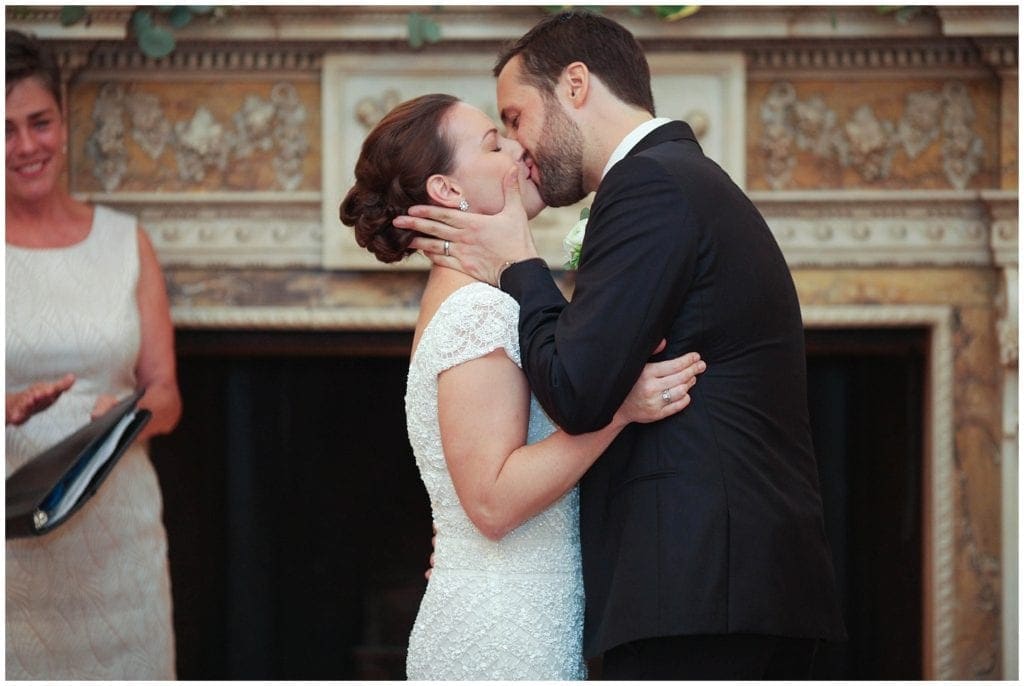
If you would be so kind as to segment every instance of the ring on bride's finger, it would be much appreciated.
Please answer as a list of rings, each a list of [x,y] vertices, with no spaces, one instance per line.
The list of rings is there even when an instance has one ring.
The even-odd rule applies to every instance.
[[[443,243],[443,250],[444,254],[446,257],[450,256],[450,246],[451,244],[449,240],[445,240]]]
[[[661,392],[661,397],[665,404],[668,404],[672,402],[672,399],[670,389],[666,389]]]

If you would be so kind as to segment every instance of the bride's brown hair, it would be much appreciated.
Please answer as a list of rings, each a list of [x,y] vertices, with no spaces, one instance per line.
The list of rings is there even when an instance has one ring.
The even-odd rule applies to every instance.
[[[392,223],[395,217],[405,214],[410,206],[431,203],[426,190],[426,181],[432,174],[450,174],[454,163],[454,149],[442,130],[442,121],[448,111],[460,99],[444,94],[431,94],[418,97],[396,106],[377,124],[364,141],[355,169],[355,183],[341,203],[339,212],[341,222],[354,228],[356,241],[384,263],[395,262],[414,252],[408,245],[420,233],[395,227]]]

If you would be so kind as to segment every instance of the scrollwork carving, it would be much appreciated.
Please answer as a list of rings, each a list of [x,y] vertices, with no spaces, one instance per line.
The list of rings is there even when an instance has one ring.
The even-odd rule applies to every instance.
[[[176,151],[180,178],[184,181],[200,182],[206,177],[206,167],[213,167],[221,171],[226,169],[231,146],[226,129],[218,123],[213,115],[207,108],[200,106],[196,111],[191,120],[186,122],[179,122],[174,125]]]
[[[894,156],[901,148],[909,160],[915,159],[937,141],[941,140],[943,171],[952,187],[962,191],[979,171],[984,154],[983,140],[972,129],[976,115],[966,87],[962,82],[947,82],[940,92],[930,91],[908,93],[902,116],[897,123],[881,119],[868,104],[859,107],[843,122],[820,95],[800,99],[792,83],[782,82],[773,85],[766,96],[760,110],[763,132],[759,147],[765,160],[765,178],[771,188],[779,190],[789,185],[796,163],[795,152],[806,152],[824,161],[836,163],[842,168],[852,168],[868,183],[889,179]]]
[[[888,178],[895,147],[895,126],[890,122],[880,121],[870,107],[864,105],[856,110],[851,120],[842,127],[850,143],[849,150],[849,163],[859,171],[860,175],[868,181],[873,181]]]
[[[303,176],[302,163],[309,148],[309,144],[303,128],[307,118],[307,113],[294,87],[287,83],[281,83],[274,86],[271,93],[271,98],[276,116],[277,125],[273,131],[273,138],[278,148],[278,154],[274,159],[273,164],[278,181],[285,190],[294,190],[300,185]]]
[[[955,82],[946,85],[942,93],[944,104],[942,128],[944,136],[942,149],[943,157],[943,169],[951,183],[958,189],[964,189],[971,177],[977,173],[984,152],[982,139],[970,129],[976,115],[965,86],[961,83]]]
[[[126,109],[124,88],[115,84],[105,84],[101,89],[94,106],[92,118],[95,128],[86,141],[86,157],[91,161],[93,174],[107,192],[116,190],[127,170],[127,161],[128,155],[124,145],[125,124],[123,119]]]
[[[387,113],[401,102],[400,94],[395,89],[387,89],[378,97],[367,96],[361,99],[355,106],[355,115],[358,122],[368,131],[374,127]]]
[[[906,106],[903,116],[897,126],[898,137],[909,159],[915,159],[930,145],[939,137],[939,126],[942,108],[942,97],[936,93],[919,92],[909,94],[906,99]]]
[[[257,152],[266,153],[277,149],[272,162],[278,187],[290,192],[300,187],[303,177],[303,164],[310,145],[305,130],[307,112],[294,86],[289,83],[277,83],[272,87],[269,99],[248,95],[227,126],[219,120],[208,107],[199,105],[189,120],[171,123],[158,96],[118,84],[108,83],[101,86],[92,114],[94,128],[86,143],[86,154],[92,165],[93,173],[106,192],[117,191],[128,169],[129,153],[125,143],[127,134],[152,159],[157,159],[169,149],[176,158],[179,180],[188,183],[201,183],[211,169],[223,172],[235,161],[248,158]]]
[[[789,121],[794,118],[793,111],[796,101],[796,90],[791,84],[783,82],[773,85],[763,103],[760,111],[764,132],[759,146],[766,159],[766,178],[770,186],[776,190],[783,188],[791,177],[796,161],[792,154],[796,142],[797,134],[796,127]]]

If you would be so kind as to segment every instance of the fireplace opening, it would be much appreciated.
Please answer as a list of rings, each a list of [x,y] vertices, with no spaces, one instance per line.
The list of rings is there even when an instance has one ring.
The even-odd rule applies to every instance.
[[[925,374],[929,332],[925,329],[811,330],[806,333],[808,360],[808,397],[826,524],[849,641],[842,644],[825,644],[816,658],[814,678],[821,679],[919,680],[923,678],[923,526]]]
[[[280,333],[184,331],[178,333],[179,375],[186,411],[176,432],[153,441],[153,457],[162,482],[174,599],[179,679],[404,679],[404,648],[424,587],[431,535],[429,505],[407,442],[403,398],[411,333]],[[923,430],[927,329],[901,329],[808,329],[807,334],[809,397],[826,521],[849,638],[845,644],[822,646],[816,662],[815,679],[922,679],[923,517]]]

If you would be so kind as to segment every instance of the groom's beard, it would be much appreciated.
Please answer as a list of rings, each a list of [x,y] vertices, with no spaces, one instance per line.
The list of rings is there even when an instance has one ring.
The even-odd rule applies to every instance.
[[[545,204],[552,207],[559,207],[573,204],[585,197],[586,193],[583,187],[582,159],[583,149],[583,136],[579,128],[560,108],[554,100],[545,103],[545,126],[547,134],[537,146],[532,156],[534,162],[540,170],[540,182],[538,190]]]

